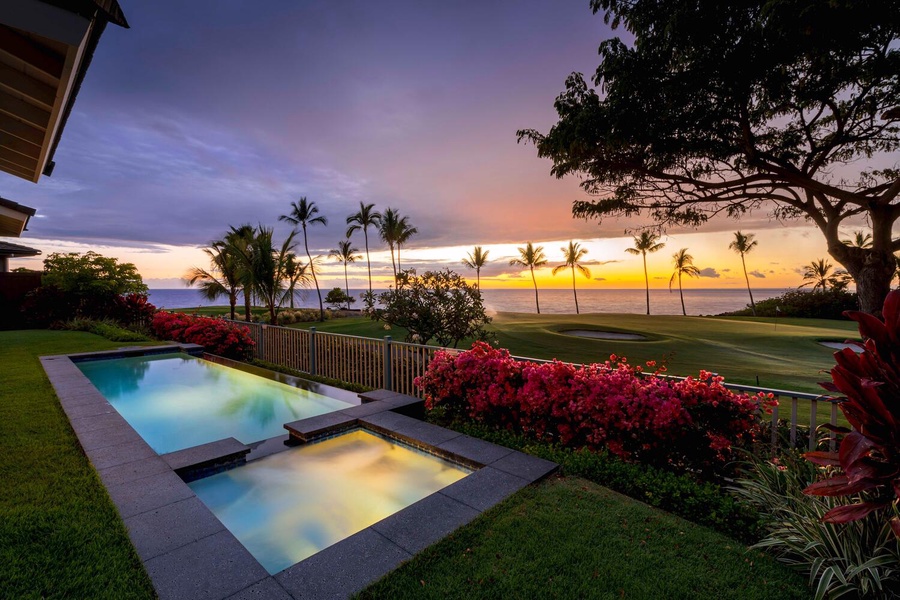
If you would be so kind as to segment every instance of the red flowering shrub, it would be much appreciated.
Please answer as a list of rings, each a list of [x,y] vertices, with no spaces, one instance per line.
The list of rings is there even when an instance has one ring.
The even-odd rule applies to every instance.
[[[769,410],[774,401],[771,397],[737,394],[725,388],[720,378],[701,371],[699,379],[669,380],[652,374],[644,375],[639,367],[631,367],[624,358],[613,356],[607,362],[578,367],[556,361],[543,364],[513,360],[507,351],[478,342],[468,351],[460,353],[438,352],[425,375],[416,379],[416,385],[424,391],[427,408],[444,407],[450,417],[464,416],[492,426],[518,431],[539,439],[571,447],[603,448],[623,458],[681,470],[690,469],[713,474],[732,458],[732,449],[752,443],[761,430],[760,412]]]
[[[202,345],[208,353],[234,359],[245,359],[254,344],[247,327],[235,324],[219,319],[159,311],[154,316],[151,322],[151,329],[158,338],[180,342]]]
[[[111,312],[113,317],[120,322],[129,326],[144,326],[150,323],[157,310],[155,306],[149,302],[147,294],[139,293],[131,293],[123,296],[116,296],[114,303],[114,307]]]

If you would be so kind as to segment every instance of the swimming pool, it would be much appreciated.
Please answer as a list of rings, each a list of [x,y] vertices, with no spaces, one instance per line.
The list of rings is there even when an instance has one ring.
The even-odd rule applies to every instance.
[[[472,471],[454,463],[362,429],[357,429],[324,440],[281,452],[190,483],[190,487],[227,528],[233,533],[270,574],[274,574],[365,528],[468,475]]]
[[[163,454],[231,437],[248,444],[284,434],[284,423],[343,409],[353,406],[346,392],[343,398],[332,397],[283,383],[182,353],[170,353],[78,362],[77,366],[109,402],[157,453]]]

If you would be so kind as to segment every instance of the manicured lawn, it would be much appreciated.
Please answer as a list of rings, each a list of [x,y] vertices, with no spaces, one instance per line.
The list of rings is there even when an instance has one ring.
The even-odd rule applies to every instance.
[[[636,598],[770,600],[810,597],[804,579],[762,553],[749,550],[730,539],[579,478],[552,479],[520,493],[416,557],[360,594],[360,598],[566,598]]]
[[[38,355],[111,349],[123,346],[88,333],[48,331],[0,332],[0,515],[0,598],[153,598],[154,594],[150,583],[103,486],[84,455],[38,361]]]
[[[819,340],[841,341],[858,336],[855,323],[848,321],[730,317],[691,317],[620,314],[558,315],[539,315],[520,313],[497,313],[492,326],[500,346],[509,350],[513,355],[580,363],[606,360],[610,354],[625,355],[632,364],[653,360],[666,360],[670,375],[695,375],[702,369],[719,373],[732,383],[757,385],[764,387],[814,393],[824,393],[817,383],[829,377],[823,371],[834,365],[833,350],[820,345]],[[382,324],[363,318],[332,319],[323,323],[302,323],[294,326],[306,328],[314,326],[321,331],[375,337],[391,336],[402,341],[406,334],[403,330],[384,331]],[[560,333],[568,329],[589,329],[605,331],[637,333],[646,336],[646,341],[603,340],[582,338]]]

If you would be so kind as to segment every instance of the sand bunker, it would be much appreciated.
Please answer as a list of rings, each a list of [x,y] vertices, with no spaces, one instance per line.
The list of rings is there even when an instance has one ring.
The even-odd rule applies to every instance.
[[[859,354],[863,350],[858,346],[846,343],[840,342],[819,342],[820,345],[837,350],[841,350],[845,348],[850,348]]]
[[[618,332],[614,332],[591,330],[564,330],[559,333],[573,336],[586,338],[610,340],[629,340],[631,341],[646,340],[647,337],[639,334]]]

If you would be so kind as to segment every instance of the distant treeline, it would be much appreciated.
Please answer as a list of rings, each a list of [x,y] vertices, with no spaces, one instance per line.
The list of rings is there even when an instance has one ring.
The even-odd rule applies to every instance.
[[[834,319],[845,319],[843,312],[849,310],[859,310],[857,294],[843,289],[829,289],[824,291],[791,290],[779,296],[756,302],[755,307],[757,316],[766,317],[792,317]],[[752,311],[749,305],[745,308],[737,311],[722,313],[718,316],[752,316]]]

